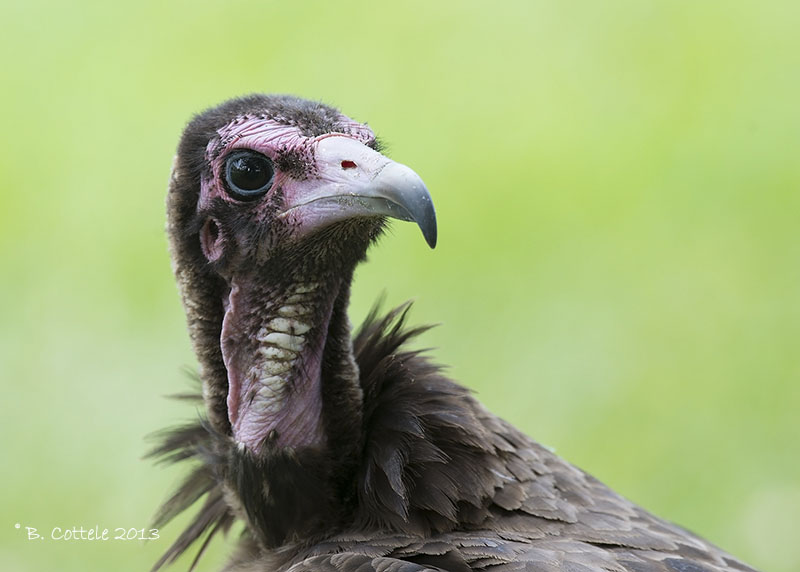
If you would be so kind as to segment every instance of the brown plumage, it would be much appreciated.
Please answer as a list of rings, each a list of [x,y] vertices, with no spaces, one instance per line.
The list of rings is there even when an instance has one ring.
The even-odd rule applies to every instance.
[[[169,229],[176,272],[200,364],[207,420],[164,432],[153,456],[165,462],[194,461],[193,471],[156,518],[159,528],[200,499],[200,511],[155,567],[171,562],[199,540],[198,559],[209,539],[241,518],[246,527],[239,548],[224,569],[229,572],[284,571],[548,571],[713,572],[753,570],[709,543],[642,510],[484,409],[463,387],[446,378],[425,356],[404,346],[425,328],[406,329],[407,305],[381,316],[374,310],[352,339],[346,314],[352,272],[389,217],[417,221],[430,245],[435,244],[435,220],[427,192],[415,174],[379,155],[372,131],[326,106],[288,97],[253,96],[228,102],[199,116],[188,126],[178,150],[168,201]]]

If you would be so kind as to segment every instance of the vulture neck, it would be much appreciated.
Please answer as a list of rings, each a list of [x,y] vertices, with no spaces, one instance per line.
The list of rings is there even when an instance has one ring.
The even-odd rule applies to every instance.
[[[327,450],[340,456],[344,436],[351,444],[358,439],[362,398],[352,346],[347,310],[352,269],[345,274],[323,279],[296,278],[280,286],[266,284],[262,276],[247,275],[232,277],[228,296],[223,299],[224,315],[220,337],[220,345],[228,379],[227,411],[234,440],[253,454],[261,455],[278,450]],[[349,419],[350,433],[341,436],[343,418]],[[327,427],[336,427],[336,431],[329,431]]]
[[[313,275],[316,279],[287,279],[283,287],[267,284],[263,277],[280,274],[260,272],[258,276],[233,276],[226,298],[219,345],[228,376],[227,408],[233,439],[239,446],[228,449],[224,474],[232,505],[249,522],[249,528],[263,548],[275,548],[292,539],[306,538],[317,534],[346,513],[347,499],[352,499],[362,426],[362,396],[346,312],[353,269],[343,272]]]

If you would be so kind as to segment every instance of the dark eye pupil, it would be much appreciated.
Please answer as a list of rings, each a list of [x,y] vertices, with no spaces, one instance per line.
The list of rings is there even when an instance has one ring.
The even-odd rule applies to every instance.
[[[226,162],[226,180],[230,192],[238,198],[254,198],[264,193],[268,190],[273,178],[273,170],[271,162],[266,156],[250,151],[244,151],[233,154]]]
[[[244,190],[257,190],[266,184],[270,178],[270,174],[267,166],[264,161],[253,157],[243,157],[233,160],[231,166],[231,181],[238,187]]]

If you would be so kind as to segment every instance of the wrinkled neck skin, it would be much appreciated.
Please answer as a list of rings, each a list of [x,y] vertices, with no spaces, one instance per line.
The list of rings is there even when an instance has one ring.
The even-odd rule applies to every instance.
[[[330,515],[347,513],[346,507],[332,505],[333,499],[352,498],[351,486],[361,431],[361,392],[346,312],[352,269],[334,276],[289,279],[281,286],[264,281],[262,273],[233,275],[229,281],[230,291],[223,301],[225,313],[219,342],[228,378],[227,404],[232,436],[237,445],[230,455],[227,484],[265,549],[308,536],[334,518]],[[302,499],[296,491],[305,491]]]
[[[328,335],[335,304],[346,308],[349,296],[349,282],[341,279],[326,281],[299,278],[281,286],[270,285],[256,274],[232,276],[229,293],[223,302],[225,312],[220,339],[223,359],[228,375],[227,406],[232,433],[236,443],[257,454],[267,441],[272,447],[300,449],[326,447],[326,437],[323,423],[322,367],[326,346],[333,345],[328,350],[352,355],[349,326],[345,335]],[[340,365],[351,376],[358,377],[353,363]],[[339,332],[341,324],[334,324],[333,331]]]
[[[228,414],[234,441],[253,452],[259,452],[266,438],[275,446],[299,448],[325,446],[321,417],[322,403],[320,378],[322,353],[333,303],[331,293],[318,291],[319,283],[305,282],[293,284],[280,293],[258,283],[252,276],[234,278],[228,297],[223,301],[225,310],[220,342],[225,367],[228,373]]]

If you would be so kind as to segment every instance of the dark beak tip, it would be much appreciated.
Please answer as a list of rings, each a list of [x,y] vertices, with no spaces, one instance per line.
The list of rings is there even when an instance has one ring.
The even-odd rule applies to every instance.
[[[423,235],[427,243],[431,249],[435,249],[437,242],[437,230],[434,222],[433,230],[429,229],[427,232],[423,228]]]
[[[412,219],[416,222],[426,242],[432,250],[437,246],[438,232],[436,214],[430,196],[426,194],[426,200],[425,208],[416,212],[417,216],[412,215]]]

